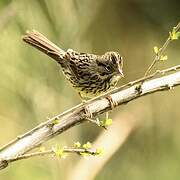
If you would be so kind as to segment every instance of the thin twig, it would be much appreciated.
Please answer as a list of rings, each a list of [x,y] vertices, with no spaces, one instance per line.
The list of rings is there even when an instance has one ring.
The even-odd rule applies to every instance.
[[[19,155],[15,157],[11,157],[13,158],[7,160],[7,164],[8,163],[24,159],[27,159],[32,157],[41,156],[51,155],[58,156],[54,150],[52,149],[49,150],[41,151],[25,154],[23,155]],[[93,155],[93,156],[101,154],[95,149],[91,149],[77,148],[63,148],[63,153],[75,153],[79,155],[83,155],[84,154],[89,155]]]
[[[170,33],[167,39],[163,45],[159,50],[157,54],[155,55],[154,59],[151,64],[146,71],[144,75],[145,78],[149,73],[150,73],[152,69],[155,65],[160,59],[165,50],[169,44],[172,40],[170,36]],[[176,33],[180,28],[180,21],[175,28],[174,26],[174,29]]]

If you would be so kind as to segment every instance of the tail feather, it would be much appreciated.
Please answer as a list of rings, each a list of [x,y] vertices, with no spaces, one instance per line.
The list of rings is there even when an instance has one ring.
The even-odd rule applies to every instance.
[[[22,37],[23,41],[24,41],[34,47],[38,49],[52,58],[56,61],[61,64],[61,60],[62,60],[65,54],[65,51],[64,51],[57,46],[53,43],[47,39],[47,38],[37,31],[33,30],[32,32],[28,32]]]

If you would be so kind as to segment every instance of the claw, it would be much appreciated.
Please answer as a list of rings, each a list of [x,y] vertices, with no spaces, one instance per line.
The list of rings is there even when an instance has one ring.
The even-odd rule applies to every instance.
[[[93,117],[93,115],[90,111],[88,107],[85,107],[84,109],[86,117],[92,119]]]
[[[115,108],[118,104],[117,103],[113,101],[112,97],[109,95],[105,98],[109,101],[109,102],[111,109]]]

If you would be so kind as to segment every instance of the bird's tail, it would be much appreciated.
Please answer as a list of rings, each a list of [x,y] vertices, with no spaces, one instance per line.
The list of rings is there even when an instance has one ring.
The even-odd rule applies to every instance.
[[[64,51],[57,46],[53,43],[40,33],[37,31],[33,30],[32,32],[26,32],[26,34],[22,37],[23,41],[24,41],[34,47],[38,49],[52,58],[56,61],[61,64],[61,60],[62,60],[65,54],[65,51]]]

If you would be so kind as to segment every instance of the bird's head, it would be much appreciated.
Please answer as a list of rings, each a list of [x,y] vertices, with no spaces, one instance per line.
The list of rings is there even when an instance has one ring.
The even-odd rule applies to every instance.
[[[98,60],[96,60],[97,66],[97,70],[100,76],[105,78],[111,76],[115,76],[113,75],[117,76],[124,77],[122,69],[123,67],[123,59],[118,52],[109,51],[111,52],[107,52],[103,55],[96,59]]]

